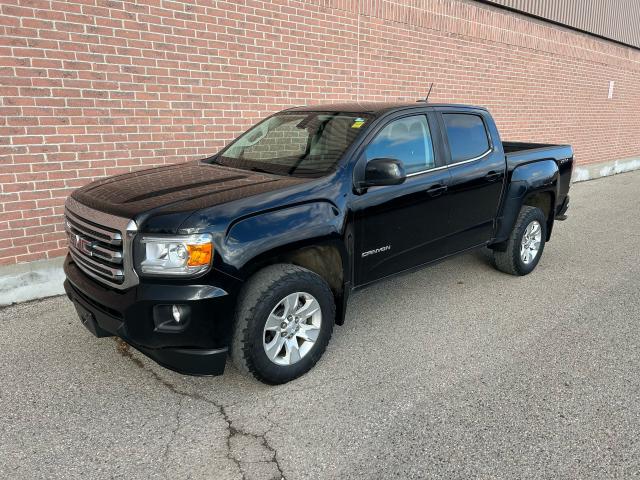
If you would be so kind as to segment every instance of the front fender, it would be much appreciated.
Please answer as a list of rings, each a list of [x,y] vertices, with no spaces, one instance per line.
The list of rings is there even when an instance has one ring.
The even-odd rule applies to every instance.
[[[260,213],[237,221],[230,226],[219,249],[219,253],[226,264],[240,271],[252,260],[268,252],[277,251],[285,247],[292,249],[307,245],[313,240],[320,238],[341,238],[343,219],[339,211],[332,203],[325,201],[318,201]]]
[[[501,214],[498,219],[495,239],[493,243],[500,243],[507,240],[512,230],[526,197],[533,193],[544,192],[551,192],[554,200],[558,197],[559,183],[559,171],[555,160],[543,160],[516,167],[512,173],[510,181],[505,197]],[[551,204],[551,217],[553,220],[554,205]]]

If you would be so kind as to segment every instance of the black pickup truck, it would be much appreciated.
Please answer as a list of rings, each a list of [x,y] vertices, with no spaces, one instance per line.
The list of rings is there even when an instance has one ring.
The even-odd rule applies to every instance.
[[[348,104],[294,108],[269,116],[210,158],[134,172],[96,181],[72,193],[65,205],[65,223],[70,249],[65,262],[66,292],[75,305],[83,324],[97,337],[118,336],[163,366],[184,373],[205,375],[222,374],[229,353],[239,369],[267,383],[284,383],[305,373],[318,361],[328,344],[334,324],[343,324],[349,293],[371,283],[481,246],[492,249],[497,269],[515,275],[527,275],[537,266],[556,219],[565,219],[574,156],[570,146],[501,142],[494,120],[486,109],[461,105],[416,104]]]

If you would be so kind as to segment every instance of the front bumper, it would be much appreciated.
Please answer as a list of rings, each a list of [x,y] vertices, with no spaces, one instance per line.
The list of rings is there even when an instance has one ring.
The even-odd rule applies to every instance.
[[[87,276],[76,265],[68,255],[63,266],[67,278],[64,285],[68,298],[73,301],[83,324],[97,337],[118,336],[137,349],[164,367],[186,374],[199,375],[218,375],[224,373],[236,296],[227,293],[231,290],[209,285],[142,283],[128,290],[120,291],[104,286]],[[177,327],[163,329],[156,319],[161,308],[176,304],[189,310],[188,321]]]

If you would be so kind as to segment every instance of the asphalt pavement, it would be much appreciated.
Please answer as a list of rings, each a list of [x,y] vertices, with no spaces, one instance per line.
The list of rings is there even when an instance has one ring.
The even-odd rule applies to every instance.
[[[283,386],[267,386],[240,375],[230,364],[221,378],[188,377],[168,371],[113,339],[96,339],[81,325],[70,302],[62,296],[0,309],[0,478],[15,479],[238,479],[573,478],[630,478],[640,472],[640,171],[573,185],[568,220],[558,223],[535,273],[517,279],[494,270],[487,251],[474,252],[373,286],[353,296],[344,326],[337,327],[323,359],[304,377]]]

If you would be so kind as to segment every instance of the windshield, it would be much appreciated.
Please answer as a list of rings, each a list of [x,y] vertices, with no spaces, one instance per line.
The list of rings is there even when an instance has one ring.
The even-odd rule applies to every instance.
[[[343,154],[356,138],[370,117],[366,115],[340,112],[284,112],[273,116],[253,127],[220,153],[213,161],[219,164],[232,167],[275,174],[297,176],[321,176],[334,170]]]

